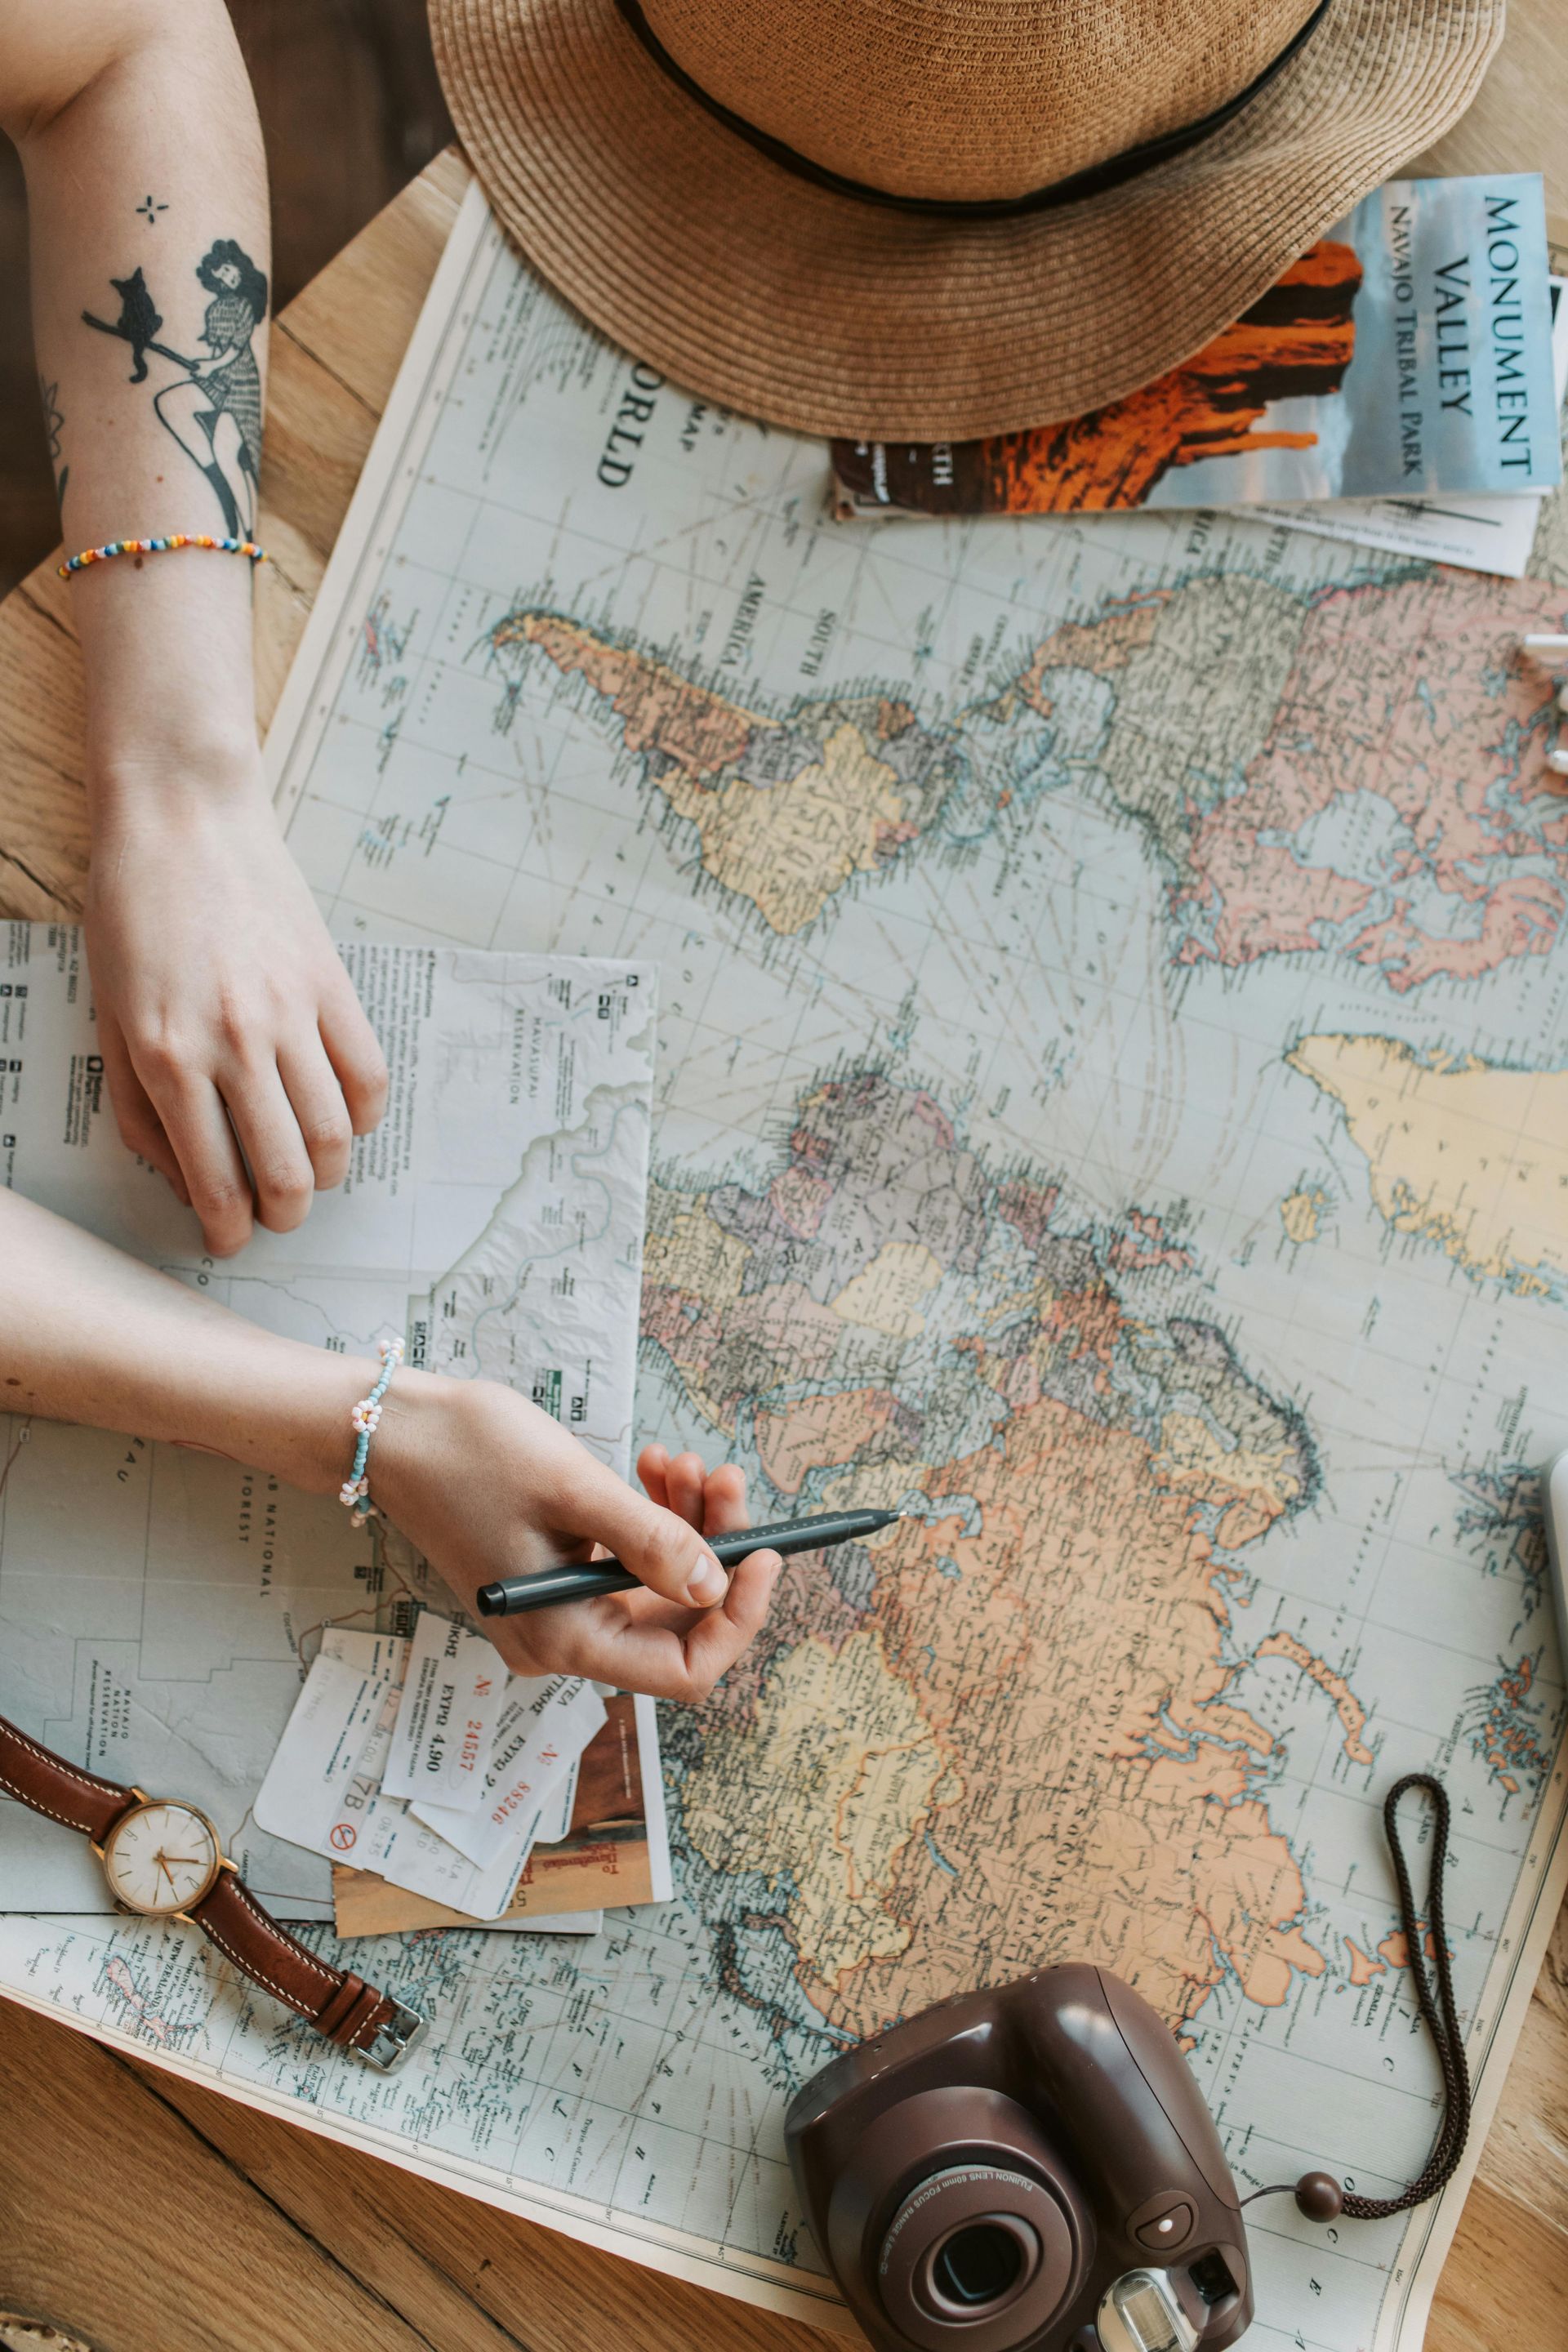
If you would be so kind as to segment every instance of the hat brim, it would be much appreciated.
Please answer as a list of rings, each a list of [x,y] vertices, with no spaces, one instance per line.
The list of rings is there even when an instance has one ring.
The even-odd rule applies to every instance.
[[[968,222],[896,212],[823,187],[775,163],[710,116],[654,64],[611,0],[431,0],[437,60],[456,125],[499,217],[547,281],[610,338],[687,390],[747,414],[812,434],[928,441],[984,436],[1082,414],[1162,375],[1232,323],[1326,228],[1453,123],[1470,103],[1503,31],[1504,0],[1337,0],[1300,53],[1231,124],[1197,147],[1109,193],[1057,210]]]

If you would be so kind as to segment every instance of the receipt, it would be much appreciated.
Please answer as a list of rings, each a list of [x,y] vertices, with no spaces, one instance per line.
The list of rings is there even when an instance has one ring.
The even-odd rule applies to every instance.
[[[463,1812],[480,1805],[500,1711],[510,1677],[491,1643],[460,1624],[426,1609],[417,1620],[382,1788],[387,1797],[419,1798]]]
[[[605,1705],[593,1685],[576,1677],[559,1675],[535,1678],[511,1677],[503,1705],[479,1809],[464,1813],[418,1801],[410,1808],[418,1821],[434,1829],[479,1868],[489,1871],[514,1852],[519,1871],[538,1833],[542,1814],[567,1772],[607,1718]]]
[[[399,1706],[410,1643],[401,1638],[329,1628],[253,1804],[254,1818],[269,1833],[332,1859],[362,1861],[367,1824],[374,1810]]]

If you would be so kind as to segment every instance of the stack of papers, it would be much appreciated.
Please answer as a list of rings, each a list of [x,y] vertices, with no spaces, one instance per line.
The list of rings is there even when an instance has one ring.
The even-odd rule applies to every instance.
[[[607,1719],[604,1697],[581,1677],[510,1675],[487,1638],[432,1611],[423,1611],[411,1639],[329,1627],[255,1802],[256,1821],[267,1832],[337,1863],[346,1862],[468,1918],[495,1923],[505,1914],[535,1846],[566,1838],[579,1759]],[[535,1929],[556,1924],[593,1932],[595,1915],[578,1913],[558,1923],[535,1913],[527,1923]]]

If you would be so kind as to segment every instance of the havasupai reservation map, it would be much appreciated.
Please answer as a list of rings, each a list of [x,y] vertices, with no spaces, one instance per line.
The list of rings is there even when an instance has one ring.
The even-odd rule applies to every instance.
[[[1440,1769],[1458,1815],[1447,1910],[1483,2112],[1494,2099],[1563,1876],[1564,1697],[1533,1496],[1538,1464],[1568,1439],[1568,803],[1545,769],[1553,691],[1516,645],[1568,614],[1568,528],[1548,506],[1531,581],[1499,583],[1218,515],[844,527],[827,519],[826,450],[712,411],[602,345],[506,250],[475,197],[459,225],[307,635],[269,749],[291,843],[340,937],[595,954],[659,970],[659,1045],[638,1388],[640,1428],[746,1464],[759,1517],[856,1501],[911,1514],[871,1544],[788,1567],[766,1634],[705,1709],[660,1712],[677,1895],[563,1953],[449,1931],[377,1945],[376,1965],[437,2019],[428,2045],[389,2084],[336,2066],[152,1929],[5,1921],[4,1981],[250,2095],[641,2258],[832,2323],[831,2290],[792,2192],[780,2128],[790,2093],[849,2038],[984,1979],[1090,1957],[1129,1976],[1180,2032],[1244,2190],[1322,2162],[1377,2195],[1419,2170],[1436,2123],[1436,2065],[1415,2016],[1378,1809],[1401,1771]],[[1415,2346],[1458,2193],[1408,2221],[1315,2231],[1282,2200],[1254,2210],[1259,2347]]]

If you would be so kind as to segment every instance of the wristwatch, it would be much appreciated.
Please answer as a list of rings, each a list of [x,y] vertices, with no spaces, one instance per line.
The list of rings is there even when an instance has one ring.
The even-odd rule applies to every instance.
[[[0,1791],[89,1837],[119,1908],[142,1916],[172,1919],[197,1927],[249,1980],[279,2000],[334,2043],[384,2073],[396,2067],[425,2026],[425,2016],[349,1971],[333,1968],[276,1922],[246,1886],[206,1814],[186,1801],[157,1798],[84,1771],[51,1752],[0,1717]]]

